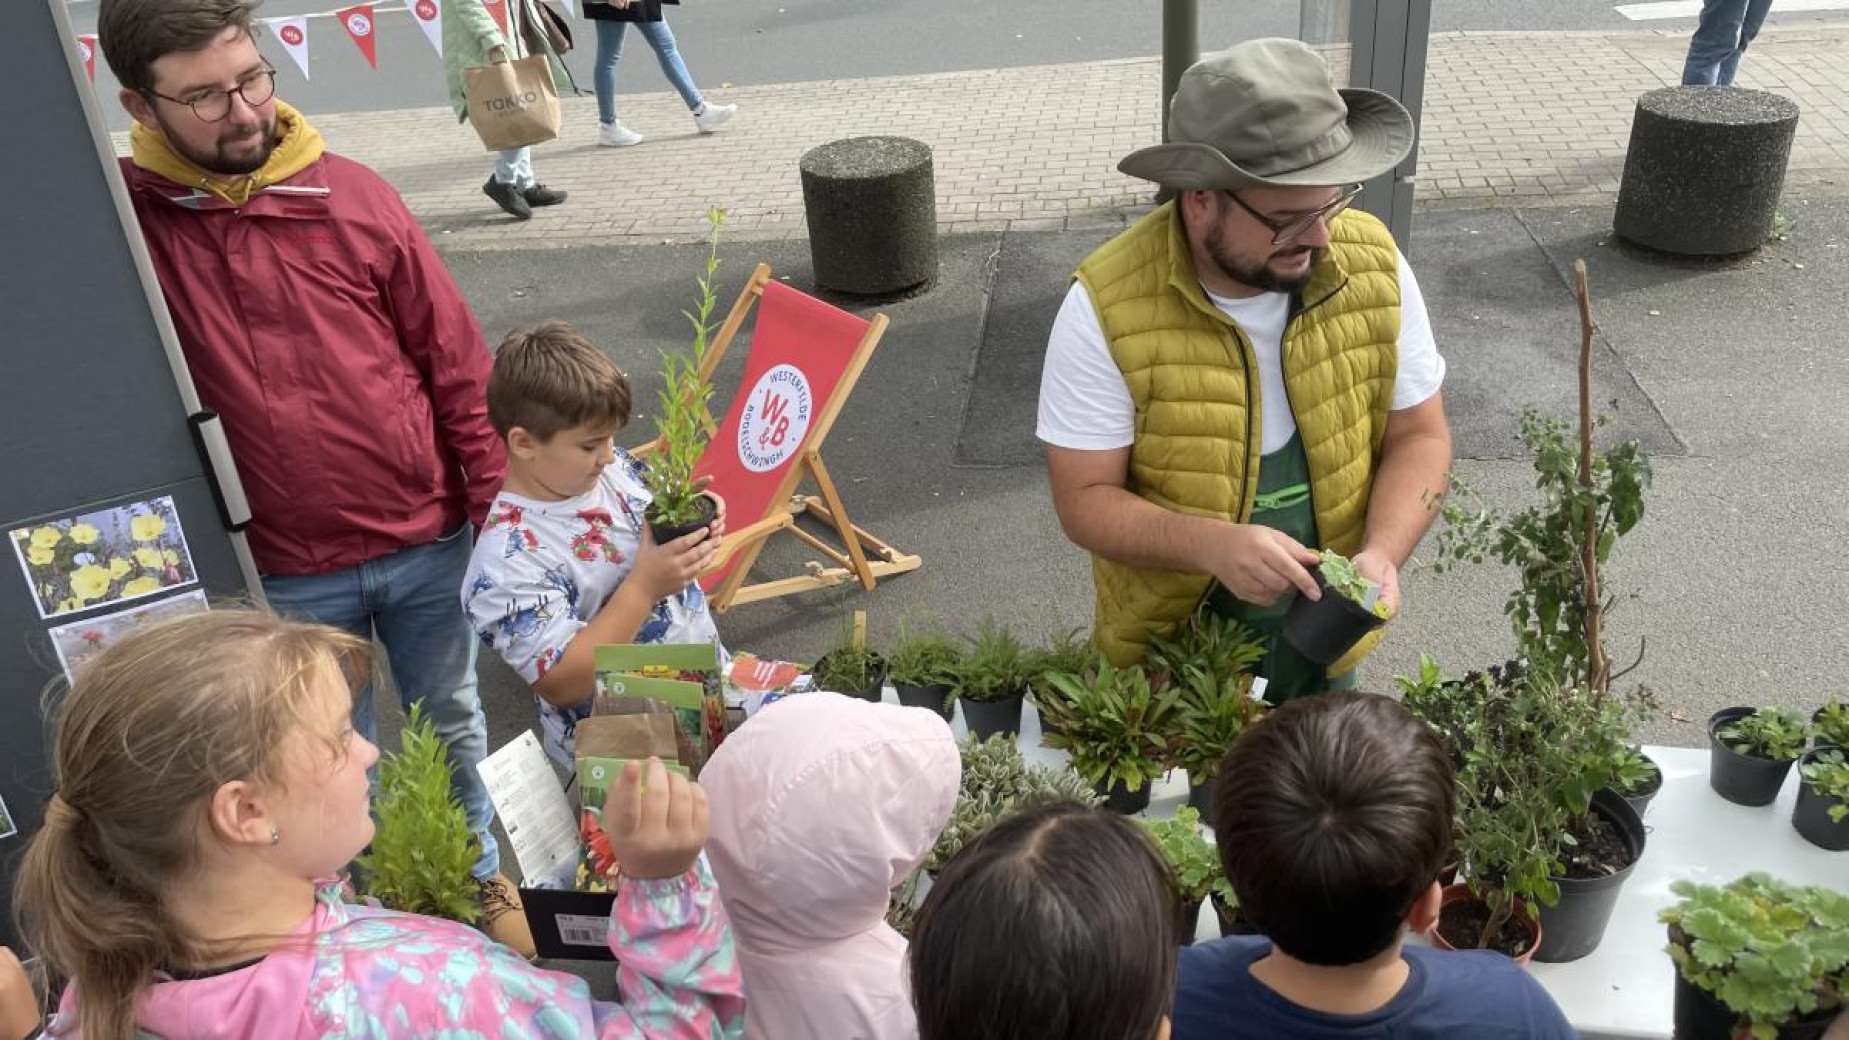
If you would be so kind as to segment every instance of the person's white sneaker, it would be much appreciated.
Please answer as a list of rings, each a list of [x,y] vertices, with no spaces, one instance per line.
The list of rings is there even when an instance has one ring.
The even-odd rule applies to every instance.
[[[626,147],[638,144],[644,139],[643,135],[624,126],[619,122],[600,124],[598,144],[605,147]]]
[[[735,115],[738,107],[734,104],[714,104],[709,102],[705,104],[703,109],[693,117],[698,132],[702,134],[711,134]]]

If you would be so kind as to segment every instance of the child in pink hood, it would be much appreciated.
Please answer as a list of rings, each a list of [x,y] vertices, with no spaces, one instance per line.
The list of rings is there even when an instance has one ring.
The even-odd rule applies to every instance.
[[[120,641],[86,664],[60,715],[55,756],[57,787],[21,867],[18,903],[28,940],[53,971],[72,978],[48,1035],[96,1040],[214,1040],[440,1036],[716,1040],[742,1030],[743,1001],[729,927],[699,854],[706,834],[706,803],[700,787],[654,762],[633,764],[611,788],[605,830],[628,875],[610,914],[608,941],[621,960],[622,1006],[594,1002],[582,979],[539,969],[469,927],[438,919],[345,905],[334,877],[373,837],[367,773],[378,751],[350,727],[350,676],[368,674],[367,646],[345,632],[253,611],[213,611],[158,624]]]
[[[903,975],[907,942],[884,921],[891,890],[921,864],[952,812],[962,774],[959,754],[948,725],[934,711],[875,704],[831,693],[792,696],[764,709],[723,743],[701,774],[713,808],[709,855],[738,938],[738,955],[751,1008],[745,1031],[746,1040],[914,1040],[918,1029]]]

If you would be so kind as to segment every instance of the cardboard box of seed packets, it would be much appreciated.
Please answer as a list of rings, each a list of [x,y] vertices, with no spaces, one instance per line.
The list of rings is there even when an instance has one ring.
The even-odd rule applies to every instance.
[[[595,696],[592,717],[612,713],[640,699],[668,707],[676,721],[680,759],[695,777],[727,733],[727,720],[717,648],[710,643],[610,645],[595,647]]]

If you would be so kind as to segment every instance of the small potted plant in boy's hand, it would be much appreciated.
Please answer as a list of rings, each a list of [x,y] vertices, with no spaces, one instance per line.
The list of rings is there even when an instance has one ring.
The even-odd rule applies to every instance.
[[[970,643],[970,648],[957,670],[955,696],[962,705],[969,732],[980,740],[998,734],[1018,735],[1026,675],[1026,658],[1023,645],[1007,627],[985,618]]]
[[[1293,602],[1286,615],[1283,628],[1283,638],[1308,660],[1322,665],[1334,664],[1370,632],[1382,626],[1389,617],[1390,609],[1380,597],[1380,586],[1364,577],[1349,558],[1330,550],[1322,550],[1320,563],[1312,572],[1322,591],[1321,599],[1313,601],[1301,596]]]
[[[1798,761],[1800,783],[1793,815],[1793,823],[1798,832],[1813,844],[1831,851],[1849,850],[1849,750],[1830,745],[1813,748]]]
[[[1839,697],[1833,697],[1813,715],[1813,743],[1819,746],[1830,745],[1849,750],[1849,702]]]
[[[1153,683],[1140,666],[1117,669],[1101,659],[1093,671],[1084,676],[1053,675],[1042,712],[1054,720],[1056,729],[1046,738],[1046,745],[1069,752],[1072,768],[1094,785],[1113,811],[1130,815],[1148,808],[1151,784],[1166,768],[1177,700],[1174,691]]]
[[[1825,887],[1794,886],[1756,872],[1722,887],[1698,885],[1683,879],[1670,887],[1681,900],[1658,915],[1668,927],[1668,952],[1677,968],[1674,1005],[1674,1035],[1680,1040],[1795,1040],[1820,1038],[1842,1010],[1849,979],[1849,895]]]
[[[714,281],[719,264],[717,246],[726,211],[715,207],[705,213],[710,227],[709,252],[703,275],[698,279],[699,293],[694,310],[683,312],[694,328],[694,342],[690,357],[663,350],[663,383],[656,416],[657,446],[641,475],[652,496],[645,513],[655,544],[663,545],[712,524],[719,515],[719,503],[694,472],[714,429],[709,403],[714,387],[701,375],[712,327],[710,320],[716,301]]]
[[[813,669],[813,677],[817,689],[839,693],[876,703],[881,701],[888,668],[884,657],[865,644],[865,613],[857,611],[845,625],[840,642],[817,661]]]
[[[934,624],[918,634],[911,634],[902,621],[899,641],[889,650],[889,675],[900,703],[906,706],[930,708],[948,721],[954,712],[950,697],[955,686],[955,677],[964,653],[958,642]]]
[[[1810,732],[1802,716],[1790,709],[1734,707],[1715,712],[1709,723],[1711,754],[1710,782],[1712,789],[1729,801],[1746,806],[1764,806],[1775,800],[1794,761],[1802,754]]]
[[[1201,905],[1225,878],[1216,847],[1202,832],[1199,813],[1191,807],[1181,806],[1172,819],[1145,821],[1145,825],[1167,863],[1176,897],[1177,934],[1181,946],[1193,945]]]

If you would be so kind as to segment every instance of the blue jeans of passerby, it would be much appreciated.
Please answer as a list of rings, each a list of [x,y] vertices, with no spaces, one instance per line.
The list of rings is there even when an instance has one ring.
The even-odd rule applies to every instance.
[[[1683,85],[1732,85],[1742,56],[1758,34],[1768,14],[1773,0],[1705,0],[1698,26],[1691,39],[1682,79]]]
[[[419,702],[448,751],[453,765],[452,786],[483,850],[471,874],[484,880],[499,870],[499,849],[490,829],[494,809],[476,768],[487,752],[487,727],[478,692],[475,668],[478,641],[462,613],[459,596],[472,549],[469,526],[466,522],[454,533],[427,544],[411,547],[347,568],[321,575],[264,577],[263,588],[272,608],[283,614],[328,624],[370,641],[375,635],[385,647],[394,684],[406,709]],[[357,693],[352,717],[355,729],[369,740],[377,740],[371,683]]]
[[[530,147],[521,147],[499,151],[494,174],[496,180],[523,190],[534,186],[536,181],[532,168]]]
[[[616,123],[616,69],[621,57],[626,30],[631,23],[616,21],[596,21],[597,47],[593,79],[600,121],[605,124]],[[663,73],[691,110],[698,110],[703,103],[703,98],[679,53],[672,32],[665,20],[634,23],[654,51]]]

